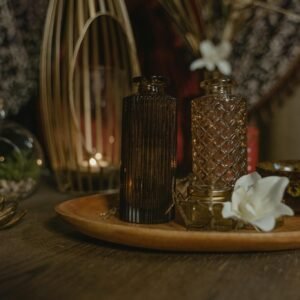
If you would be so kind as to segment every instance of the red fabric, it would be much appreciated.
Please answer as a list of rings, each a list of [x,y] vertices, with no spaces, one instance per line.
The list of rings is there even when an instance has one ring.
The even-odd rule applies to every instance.
[[[254,125],[250,125],[248,126],[247,135],[247,144],[248,164],[248,172],[250,173],[255,171],[258,162],[259,150],[258,152],[259,146],[259,132],[258,128]]]

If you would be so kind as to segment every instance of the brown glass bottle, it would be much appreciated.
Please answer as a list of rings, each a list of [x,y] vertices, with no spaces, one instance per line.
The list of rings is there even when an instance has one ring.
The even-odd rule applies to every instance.
[[[199,98],[192,100],[191,108],[192,152],[192,169],[193,173],[189,181],[188,196],[187,201],[181,202],[179,208],[181,211],[187,227],[191,228],[195,227],[220,230],[232,229],[235,223],[230,220],[224,220],[221,213],[224,201],[230,201],[232,190],[236,180],[247,172],[246,119],[247,110],[245,99],[238,95],[233,95],[232,91],[233,83],[229,78],[216,78],[210,80],[202,81],[201,86],[205,91],[205,95]]]
[[[168,222],[173,218],[172,199],[175,181],[176,157],[176,99],[165,94],[166,81],[163,77],[153,76],[149,79],[142,77],[135,78],[134,81],[138,86],[137,94],[124,98],[123,105],[122,134],[121,162],[120,213],[120,218],[125,221],[136,223],[143,223],[150,224]]]
[[[205,91],[205,95],[192,101],[192,150],[193,172],[196,184],[206,196],[213,195],[226,197],[231,191],[236,180],[247,172],[247,156],[246,133],[246,101],[241,96],[232,94],[233,81],[227,78],[218,78],[201,82],[201,86]]]

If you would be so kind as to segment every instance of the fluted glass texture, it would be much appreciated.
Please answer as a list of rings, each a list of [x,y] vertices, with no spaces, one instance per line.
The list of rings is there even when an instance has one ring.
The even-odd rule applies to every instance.
[[[164,83],[157,77],[152,77],[151,80],[141,78],[139,84],[139,93],[124,99],[123,104],[122,137],[121,167],[120,216],[123,220],[135,223],[159,223],[166,222],[172,219],[173,215],[172,204],[172,197],[174,189],[176,161],[176,100],[164,93],[163,87]]]

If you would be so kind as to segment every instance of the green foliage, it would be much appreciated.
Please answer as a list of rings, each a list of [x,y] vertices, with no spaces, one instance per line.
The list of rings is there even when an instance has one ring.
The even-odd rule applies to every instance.
[[[38,177],[40,172],[40,168],[37,163],[36,160],[31,157],[31,153],[28,151],[14,151],[12,155],[8,157],[2,162],[0,162],[0,179],[19,181],[27,178],[31,178],[36,180]]]

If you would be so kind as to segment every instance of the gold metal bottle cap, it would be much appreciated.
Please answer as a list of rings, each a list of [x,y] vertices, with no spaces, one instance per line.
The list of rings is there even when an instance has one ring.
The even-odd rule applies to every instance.
[[[190,186],[189,191],[190,199],[196,201],[205,201],[222,202],[229,201],[232,193],[232,189],[222,190],[212,190],[208,188],[199,186],[200,187]]]

